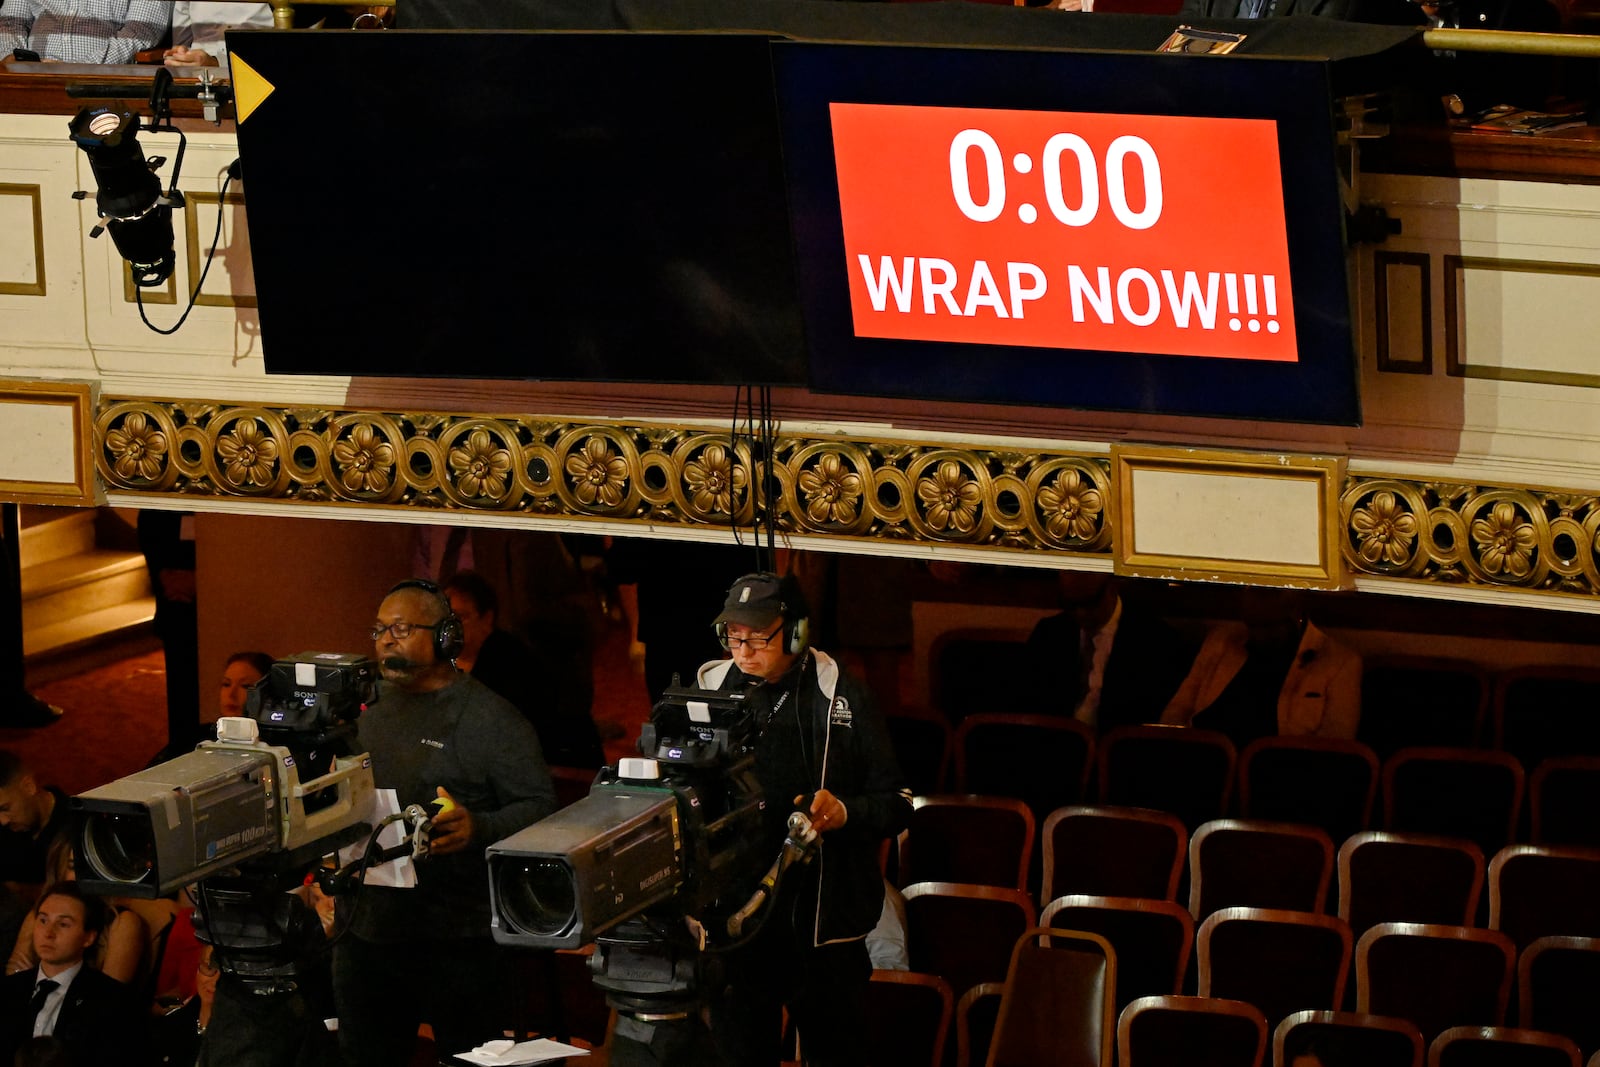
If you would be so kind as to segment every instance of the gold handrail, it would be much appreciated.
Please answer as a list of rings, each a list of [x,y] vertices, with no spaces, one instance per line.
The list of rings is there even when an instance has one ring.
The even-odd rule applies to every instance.
[[[351,6],[347,0],[272,0],[275,29],[292,29],[295,5],[318,6]],[[382,6],[391,7],[395,6],[394,0]]]
[[[1576,34],[1445,28],[1424,30],[1423,37],[1424,45],[1435,50],[1470,51],[1590,58],[1600,57],[1600,37]]]

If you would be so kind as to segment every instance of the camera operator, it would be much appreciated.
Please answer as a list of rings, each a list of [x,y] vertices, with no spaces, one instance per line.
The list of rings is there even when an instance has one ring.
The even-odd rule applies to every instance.
[[[553,787],[533,728],[519,711],[452,663],[462,644],[461,625],[438,586],[414,579],[395,586],[382,601],[372,633],[383,680],[377,701],[358,720],[359,748],[371,754],[376,787],[396,790],[399,806],[436,804],[428,856],[417,864],[415,888],[364,886],[341,908],[352,928],[334,951],[334,978],[342,1054],[350,1067],[391,1067],[411,1061],[419,1023],[430,1022],[441,1060],[500,1034],[506,1015],[499,1009],[506,990],[499,952],[491,939],[485,847],[549,814],[556,807]]]
[[[808,609],[794,579],[759,572],[740,578],[730,589],[714,629],[733,658],[704,664],[697,677],[701,688],[728,691],[752,685],[748,698],[758,733],[755,772],[769,801],[765,813],[766,852],[776,854],[784,838],[786,818],[795,807],[807,811],[821,837],[820,854],[812,863],[791,869],[764,925],[751,943],[730,953],[726,961],[727,991],[712,1007],[711,1030],[724,1056],[739,1067],[771,1067],[780,1061],[781,1008],[786,1004],[798,1027],[805,1061],[813,1067],[862,1064],[865,1000],[872,967],[865,940],[881,915],[884,892],[878,857],[880,843],[906,826],[913,810],[883,722],[865,689],[825,653],[807,647]]]

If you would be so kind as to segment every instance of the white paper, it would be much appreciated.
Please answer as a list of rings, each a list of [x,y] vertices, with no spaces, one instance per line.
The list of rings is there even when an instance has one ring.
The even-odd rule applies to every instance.
[[[371,867],[364,873],[363,884],[401,888],[414,888],[417,883],[415,867],[410,855]],[[374,825],[385,817],[400,812],[396,791],[392,789],[377,789],[372,809],[365,818],[369,825]],[[405,836],[405,822],[398,820],[384,827],[378,837],[377,848],[388,848],[401,843]],[[366,850],[366,838],[340,850],[339,861],[341,866],[358,861]]]
[[[470,1051],[456,1054],[457,1059],[486,1067],[507,1067],[543,1063],[568,1057],[589,1055],[589,1050],[547,1039],[536,1040],[514,1043],[507,1040],[492,1041]]]

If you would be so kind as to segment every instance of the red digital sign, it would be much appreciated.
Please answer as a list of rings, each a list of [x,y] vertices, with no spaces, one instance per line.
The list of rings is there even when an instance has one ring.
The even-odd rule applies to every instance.
[[[1297,354],[1277,129],[1274,120],[833,103],[830,110],[855,335],[868,337],[1295,362]]]

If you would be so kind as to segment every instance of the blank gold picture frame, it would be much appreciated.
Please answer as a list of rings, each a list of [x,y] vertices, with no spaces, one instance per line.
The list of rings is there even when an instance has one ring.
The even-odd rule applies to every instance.
[[[1338,498],[1345,462],[1342,458],[1127,445],[1112,448],[1113,503],[1116,535],[1113,540],[1113,563],[1117,574],[1174,579],[1232,581],[1315,588],[1339,588],[1345,583],[1339,546]]]
[[[93,385],[85,382],[46,382],[0,379],[0,424],[8,428],[0,438],[0,502],[74,506],[91,506],[103,502],[103,494],[96,476],[92,442]]]

